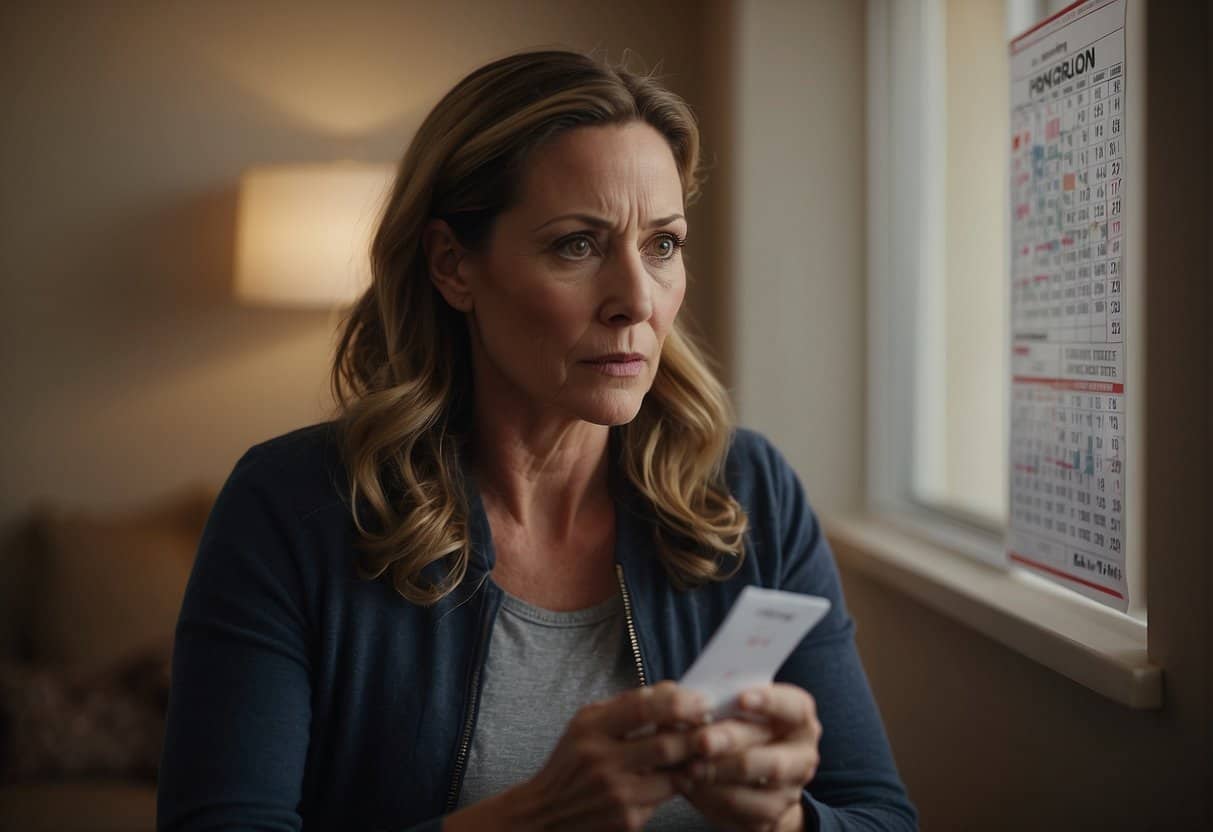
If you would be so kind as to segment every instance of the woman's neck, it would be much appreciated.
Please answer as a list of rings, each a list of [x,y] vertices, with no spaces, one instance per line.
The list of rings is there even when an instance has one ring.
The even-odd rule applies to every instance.
[[[549,541],[563,541],[571,538],[580,518],[600,510],[609,502],[608,467],[609,428],[578,420],[503,418],[501,411],[477,406],[474,463],[478,485],[487,509],[516,528],[526,529],[528,537]]]

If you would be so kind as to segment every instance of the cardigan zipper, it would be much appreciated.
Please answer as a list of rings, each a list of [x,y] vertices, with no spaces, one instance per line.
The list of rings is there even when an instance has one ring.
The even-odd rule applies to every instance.
[[[478,645],[475,659],[476,663],[474,668],[468,693],[469,704],[454,768],[454,773],[448,794],[447,804],[443,814],[448,814],[454,810],[461,788],[464,771],[470,747],[474,722],[478,711],[480,688],[479,682],[484,660],[484,652],[489,636],[489,632],[492,622],[492,614],[486,610],[482,627],[480,641]]]
[[[637,675],[640,686],[646,686],[647,682],[634,621],[630,595],[625,582],[622,564],[616,563],[617,576],[623,602],[627,632],[636,668]]]

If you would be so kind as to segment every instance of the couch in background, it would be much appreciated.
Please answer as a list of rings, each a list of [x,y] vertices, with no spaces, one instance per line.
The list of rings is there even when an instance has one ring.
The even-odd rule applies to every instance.
[[[193,487],[138,511],[102,515],[50,506],[37,507],[7,538],[0,549],[0,829],[67,832],[152,832],[155,827],[155,778],[162,744],[173,630],[202,529],[215,497],[213,488]]]

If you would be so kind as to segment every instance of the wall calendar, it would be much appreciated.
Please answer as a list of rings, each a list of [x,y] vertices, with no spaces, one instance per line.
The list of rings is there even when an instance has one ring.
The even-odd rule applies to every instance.
[[[1126,281],[1139,276],[1125,274],[1125,95],[1125,0],[1085,0],[1061,11],[1011,42],[1010,193],[1011,197],[1010,518],[1006,553],[1011,562],[1123,611],[1128,607],[1125,543],[1126,424],[1126,340],[1138,334],[1126,331]]]

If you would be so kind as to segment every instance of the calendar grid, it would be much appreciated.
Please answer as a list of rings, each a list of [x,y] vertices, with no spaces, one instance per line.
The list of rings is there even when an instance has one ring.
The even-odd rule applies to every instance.
[[[1008,560],[1122,609],[1127,607],[1124,548],[1125,434],[1124,285],[1124,2],[1091,2],[1034,32],[1030,44],[1012,41],[1011,188],[1012,209],[1010,515]]]

